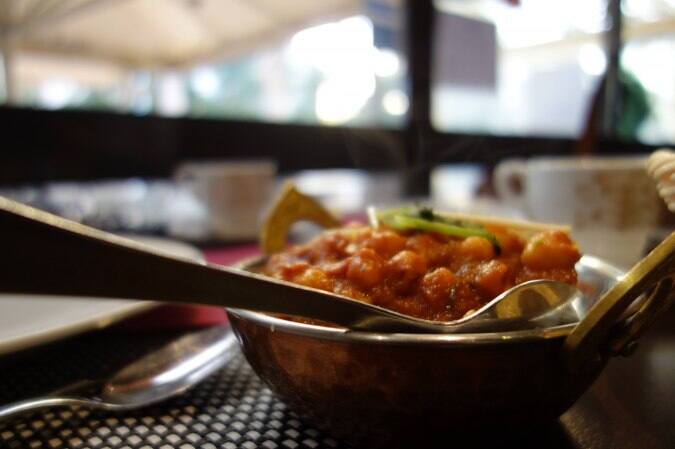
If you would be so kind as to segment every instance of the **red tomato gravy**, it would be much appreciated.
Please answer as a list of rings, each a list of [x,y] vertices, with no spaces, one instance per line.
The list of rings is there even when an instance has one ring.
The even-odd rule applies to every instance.
[[[498,254],[491,242],[482,237],[456,238],[429,232],[399,232],[386,228],[375,229],[365,226],[349,226],[336,230],[326,231],[306,244],[294,246],[270,257],[263,272],[273,277],[308,286],[329,291],[420,318],[447,321],[461,318],[468,312],[475,310],[514,285],[533,279],[551,279],[573,284],[577,284],[577,276],[574,266],[580,255],[577,245],[563,231],[546,231],[535,234],[526,240],[509,230],[501,227],[486,227],[496,236],[500,249]]]

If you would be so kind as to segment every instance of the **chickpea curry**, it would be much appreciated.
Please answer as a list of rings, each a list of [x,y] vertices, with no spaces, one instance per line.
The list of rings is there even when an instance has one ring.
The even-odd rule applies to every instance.
[[[295,246],[270,257],[264,269],[265,274],[302,285],[329,291],[420,318],[444,321],[455,320],[480,307],[516,284],[535,279],[549,279],[574,284],[578,281],[574,265],[580,257],[579,250],[566,232],[559,230],[547,230],[524,237],[516,230],[497,225],[479,225],[447,220],[429,210],[406,212],[398,210],[378,214],[379,226],[350,225],[339,229],[326,231],[308,243]]]

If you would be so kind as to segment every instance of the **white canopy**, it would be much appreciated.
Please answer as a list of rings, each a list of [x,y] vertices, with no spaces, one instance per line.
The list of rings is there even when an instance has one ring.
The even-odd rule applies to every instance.
[[[362,3],[358,0],[45,0],[0,0],[0,37],[6,66],[12,65],[12,72],[7,78],[29,82],[45,71],[66,71],[68,76],[74,76],[92,84],[103,83],[129,69],[148,69],[181,68],[208,61],[225,59],[280,40],[303,28],[335,18],[355,14]]]

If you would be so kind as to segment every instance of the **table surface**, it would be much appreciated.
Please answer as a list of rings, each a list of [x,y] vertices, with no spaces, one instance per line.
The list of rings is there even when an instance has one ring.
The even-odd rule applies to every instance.
[[[227,366],[185,395],[141,410],[114,413],[82,410],[52,409],[0,423],[0,448],[90,448],[149,449],[233,448],[257,449],[334,448],[346,447],[296,414],[259,380],[240,353]],[[675,449],[675,309],[671,309],[642,338],[636,352],[628,358],[614,358],[589,390],[560,418],[546,426],[514,430],[511,435],[499,435],[498,439],[480,447],[527,447],[599,449]],[[94,332],[50,345],[0,358],[0,404],[43,393],[83,378],[104,378],[129,361],[186,332],[163,328],[150,331],[138,325],[142,318],[132,326],[122,324],[107,330]],[[250,252],[252,248],[243,246],[234,251],[214,252],[210,260],[225,264]]]
[[[159,449],[222,448],[270,449],[279,448],[338,448],[344,446],[294,413],[259,380],[239,353],[227,366],[185,395],[142,410],[115,413],[62,409],[47,410],[0,424],[0,448],[155,448]],[[582,398],[558,420],[547,426],[517,431],[483,447],[529,447],[533,445],[550,448],[619,449],[639,448],[669,449],[675,446],[675,310],[671,310],[642,340],[638,349],[631,357],[614,359]],[[4,402],[39,393],[79,378],[103,376],[113,371],[126,360],[130,360],[185,332],[181,331],[139,332],[99,331],[45,347],[0,358],[0,400]]]

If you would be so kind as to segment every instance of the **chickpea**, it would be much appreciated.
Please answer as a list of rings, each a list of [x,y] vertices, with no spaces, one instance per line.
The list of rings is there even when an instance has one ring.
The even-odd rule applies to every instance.
[[[489,260],[495,257],[495,254],[493,246],[491,242],[485,238],[476,236],[472,236],[463,240],[458,247],[458,251],[467,259],[473,261],[480,261]]]
[[[372,248],[361,248],[356,254],[348,259],[346,275],[347,279],[357,284],[363,288],[369,289],[377,285],[382,281],[384,274],[383,270],[384,264],[382,260]]]
[[[406,238],[390,230],[375,230],[369,238],[366,239],[363,245],[365,247],[371,248],[383,258],[388,258],[402,250],[406,243]]]
[[[387,263],[389,274],[397,291],[405,291],[410,289],[415,281],[426,273],[427,267],[427,262],[421,255],[409,250],[403,250],[398,253],[391,259]]]
[[[426,272],[427,266],[426,260],[422,256],[415,252],[408,250],[403,250],[396,254],[390,261],[390,266],[396,270],[396,271],[409,273],[415,276],[421,276]]]
[[[502,255],[521,253],[524,247],[523,239],[515,233],[501,226],[488,226],[485,228],[495,236],[500,247]]]
[[[301,274],[311,266],[306,262],[290,254],[280,253],[271,256],[266,267],[267,272],[276,277],[289,281]]]
[[[406,244],[406,248],[419,254],[427,260],[431,266],[444,265],[449,258],[452,250],[450,245],[446,242],[440,241],[428,234],[424,233],[421,233],[410,236]]]
[[[312,267],[307,269],[302,273],[295,277],[293,281],[299,284],[314,288],[328,291],[332,291],[332,281],[325,272],[317,268]]]
[[[537,270],[543,270],[559,268],[566,269],[572,269],[581,256],[577,247],[565,232],[556,230],[540,232],[532,237],[528,242],[521,256],[521,261],[525,267]]]
[[[329,275],[334,277],[339,276],[337,277],[342,277],[346,276],[348,262],[347,258],[336,262],[329,261],[319,264],[319,268],[321,269]]]
[[[307,244],[300,247],[300,256],[312,263],[328,258],[336,259],[342,257],[346,254],[346,248],[349,242],[345,237],[343,233],[335,231],[331,231],[316,237]]]
[[[421,286],[422,292],[427,300],[435,302],[440,302],[449,299],[450,291],[456,279],[454,274],[448,269],[444,267],[440,267],[426,274],[421,281]]]
[[[334,292],[338,294],[352,298],[364,302],[369,303],[373,303],[373,300],[367,294],[348,284],[337,282],[335,285]]]
[[[478,290],[484,295],[490,298],[494,298],[503,292],[507,286],[506,284],[508,272],[508,266],[504,263],[498,260],[489,260],[491,261],[481,263],[475,275],[475,284]]]

